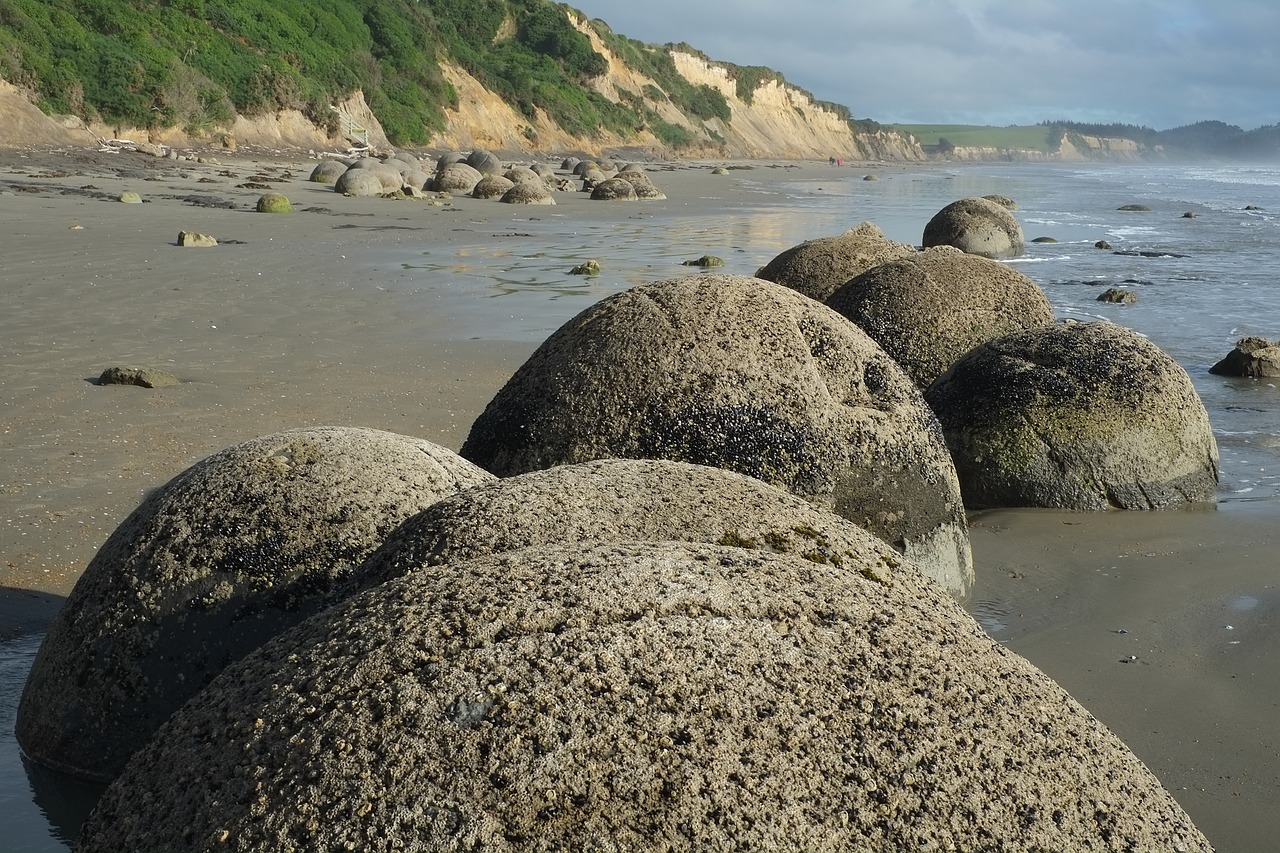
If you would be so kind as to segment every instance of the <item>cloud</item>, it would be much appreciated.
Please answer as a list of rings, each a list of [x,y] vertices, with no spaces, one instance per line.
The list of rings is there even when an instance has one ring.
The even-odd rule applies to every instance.
[[[618,33],[650,43],[687,42],[717,60],[770,67],[820,99],[846,104],[855,115],[885,122],[995,124],[1029,124],[1048,119],[1130,123],[1164,129],[1213,118],[1249,128],[1280,123],[1280,102],[1272,88],[1280,76],[1280,56],[1271,43],[1280,28],[1280,4],[1267,0],[1131,0],[865,0],[856,4],[814,0],[741,0],[730,5],[709,0],[594,0],[574,5],[589,16],[603,19]]]

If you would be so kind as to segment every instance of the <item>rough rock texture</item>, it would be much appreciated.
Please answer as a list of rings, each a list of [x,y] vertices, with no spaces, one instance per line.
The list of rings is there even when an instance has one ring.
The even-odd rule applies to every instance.
[[[376,173],[368,169],[352,169],[347,170],[337,178],[334,184],[335,192],[358,197],[370,197],[379,195],[384,191],[383,183]]]
[[[1232,351],[1208,370],[1212,374],[1232,376],[1263,377],[1271,378],[1280,377],[1280,342],[1273,342],[1259,336],[1251,336],[1239,340]]]
[[[460,454],[500,476],[602,458],[664,458],[738,471],[782,488],[851,519],[903,551],[932,577],[967,577],[972,570],[965,517],[954,469],[937,423],[911,379],[864,332],[832,310],[780,285],[744,276],[708,273],[644,285],[602,300],[554,332],[502,388],[474,424]]]
[[[18,713],[17,736],[26,754],[43,764],[89,779],[110,780],[159,725],[224,667],[286,628],[333,602],[361,561],[401,522],[447,494],[492,478],[450,451],[423,440],[367,429],[319,427],[268,435],[228,448],[198,463],[150,495],[114,532],[84,572],[48,633],[35,662]]]
[[[817,238],[792,247],[779,254],[757,272],[758,277],[781,284],[821,302],[850,280],[877,265],[912,254],[915,250],[907,245],[888,240],[874,223],[864,222],[839,236]]]
[[[499,156],[485,149],[477,148],[467,156],[466,163],[477,170],[481,174],[494,174],[501,175],[505,171]]]
[[[96,383],[100,385],[132,385],[151,389],[168,387],[180,384],[181,380],[172,373],[157,368],[112,366],[102,371]],[[217,245],[215,240],[211,245]]]
[[[544,184],[544,180],[542,176],[528,167],[520,166],[514,166],[506,170],[506,172],[502,175],[513,183],[531,182],[537,184]]]
[[[889,559],[895,555],[883,541],[841,517],[786,492],[736,472],[668,460],[613,459],[557,467],[480,484],[447,497],[405,522],[361,568],[358,582],[367,586],[428,566],[541,544],[677,540],[760,549],[800,555],[812,560],[860,572],[867,553],[881,554],[881,562],[916,569],[909,561]],[[974,578],[956,576],[933,578],[959,599],[967,596]]]
[[[637,200],[636,187],[629,181],[620,177],[616,177],[603,180],[596,184],[592,190],[590,197],[594,200]]]
[[[637,199],[648,199],[659,200],[666,199],[666,195],[654,185],[649,175],[637,167],[630,166],[618,173],[617,178],[628,181],[634,188]]]
[[[993,641],[942,590],[868,560],[866,578],[796,557],[722,547],[667,542],[533,548],[416,572],[354,597],[287,633],[230,669],[168,723],[108,790],[83,829],[77,853],[168,850],[261,851],[870,850],[1209,851],[1209,843],[1144,765],[1108,730],[1043,673]]]
[[[496,175],[486,175],[479,180],[471,191],[471,195],[476,198],[485,199],[499,198],[514,186],[514,182],[504,176]]]
[[[1218,454],[1207,413],[1186,372],[1163,351],[1136,333],[1112,323],[1067,323],[1013,334],[984,344],[961,359],[925,393],[941,422],[958,469],[967,505],[972,508],[998,506],[1035,506],[1085,510],[1158,508],[1216,499]]]
[[[462,194],[467,194],[471,192],[482,177],[481,173],[466,163],[451,163],[437,173],[434,184],[434,189],[438,191]]]
[[[977,345],[1013,332],[1054,323],[1054,313],[1048,298],[1035,282],[1007,265],[943,245],[880,264],[843,285],[825,301],[831,307],[860,326],[896,360],[923,390],[963,355]]]
[[[541,180],[534,182],[523,182],[515,184],[503,193],[499,199],[501,203],[517,204],[554,205],[556,203],[549,189]]]
[[[943,208],[925,226],[922,242],[923,247],[950,245],[969,253],[995,259],[1014,257],[1021,254],[1025,246],[1025,240],[1020,223],[1007,208],[986,198],[971,197],[955,201]]]
[[[314,182],[332,184],[347,170],[346,164],[334,159],[328,159],[320,161],[309,175],[309,181]]]
[[[395,166],[383,161],[371,158],[365,158],[352,165],[349,170],[368,170],[378,177],[384,193],[400,189],[403,185],[403,179],[400,169]]]

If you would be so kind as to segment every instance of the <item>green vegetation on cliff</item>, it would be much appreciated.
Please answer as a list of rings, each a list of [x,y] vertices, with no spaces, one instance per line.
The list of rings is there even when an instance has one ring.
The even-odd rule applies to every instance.
[[[569,22],[569,7],[541,0],[169,0],[0,0],[0,77],[37,93],[42,110],[138,127],[181,127],[197,132],[229,121],[236,112],[252,116],[284,108],[298,108],[316,123],[337,129],[332,105],[360,88],[392,140],[419,143],[444,126],[444,110],[456,103],[456,94],[441,75],[440,62],[454,61],[526,115],[541,107],[571,133],[589,133],[602,126],[624,134],[637,129],[642,119],[632,110],[609,101],[582,84],[606,70],[605,60]]]

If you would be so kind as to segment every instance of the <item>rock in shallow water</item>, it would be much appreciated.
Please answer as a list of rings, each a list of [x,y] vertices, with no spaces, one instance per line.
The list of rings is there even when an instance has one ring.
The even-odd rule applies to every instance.
[[[1007,335],[975,348],[929,388],[925,396],[942,422],[969,508],[1023,506],[1084,510],[1157,509],[1189,503],[1211,502],[1216,498],[1218,454],[1208,415],[1187,373],[1169,356],[1139,334],[1112,323],[1067,323]]]

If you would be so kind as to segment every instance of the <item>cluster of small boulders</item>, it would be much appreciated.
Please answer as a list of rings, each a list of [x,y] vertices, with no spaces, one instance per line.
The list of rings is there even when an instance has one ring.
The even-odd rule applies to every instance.
[[[310,181],[334,185],[335,191],[350,196],[405,198],[443,198],[462,195],[482,199],[494,199],[511,204],[555,204],[556,192],[585,191],[594,200],[666,199],[666,195],[654,185],[650,176],[639,164],[618,165],[606,159],[585,160],[575,157],[565,158],[557,169],[547,163],[507,164],[491,151],[476,149],[468,153],[448,152],[439,156],[434,163],[426,163],[406,152],[384,157],[332,158],[322,160],[311,172]]]

